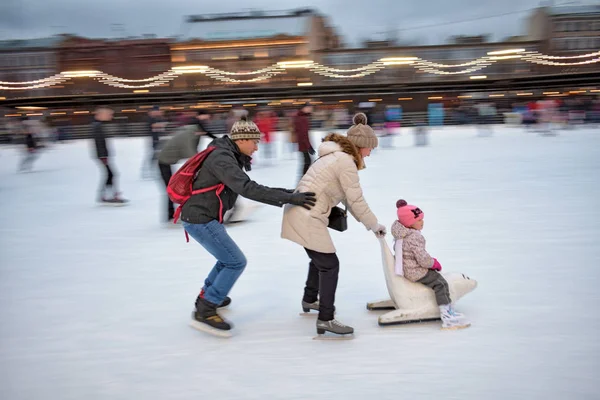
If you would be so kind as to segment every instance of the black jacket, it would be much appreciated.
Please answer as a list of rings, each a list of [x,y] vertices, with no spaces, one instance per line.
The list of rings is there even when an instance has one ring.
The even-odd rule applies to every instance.
[[[208,145],[217,147],[205,160],[193,184],[193,190],[206,188],[223,183],[225,188],[220,195],[222,206],[221,210],[219,198],[214,191],[194,195],[183,205],[181,219],[186,222],[198,224],[203,224],[215,220],[220,220],[225,212],[233,207],[239,195],[258,202],[281,207],[291,199],[291,194],[279,189],[275,189],[260,185],[250,179],[243,169],[249,170],[249,165],[251,158],[241,153],[237,146],[230,137],[226,136],[215,140]]]
[[[95,144],[97,158],[102,158],[109,157],[109,154],[106,142],[105,123],[95,120],[92,124],[92,134]]]
[[[152,149],[157,150],[158,150],[159,143],[160,141],[160,137],[162,132],[158,130],[153,128],[153,124],[166,122],[163,118],[159,117],[157,118],[149,116],[148,119],[148,130],[150,134],[152,141]]]
[[[36,149],[36,142],[33,134],[31,133],[27,133],[25,139],[25,141],[26,147],[30,150]]]
[[[202,131],[208,136],[213,139],[217,139],[217,136],[213,133],[207,128],[207,124],[202,121],[198,120],[198,125],[201,131]]]

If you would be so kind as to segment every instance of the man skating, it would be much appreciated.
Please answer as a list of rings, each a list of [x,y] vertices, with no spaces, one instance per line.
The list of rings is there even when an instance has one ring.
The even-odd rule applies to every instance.
[[[231,324],[224,320],[217,312],[217,307],[228,304],[231,300],[227,296],[246,266],[247,262],[245,255],[229,235],[222,223],[224,213],[233,207],[239,195],[258,202],[280,207],[288,203],[310,209],[315,203],[314,193],[294,193],[290,190],[265,187],[252,181],[243,170],[250,170],[251,155],[258,149],[261,133],[253,122],[242,120],[233,125],[230,135],[214,140],[209,146],[217,147],[207,157],[197,173],[192,189],[197,190],[217,187],[222,184],[219,189],[193,195],[183,204],[181,217],[185,231],[218,260],[205,280],[201,292],[196,299],[193,326],[201,330],[223,336],[231,329]]]

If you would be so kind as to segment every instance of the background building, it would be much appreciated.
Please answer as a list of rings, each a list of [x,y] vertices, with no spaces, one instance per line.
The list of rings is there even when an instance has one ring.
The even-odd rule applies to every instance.
[[[528,35],[530,39],[542,41],[542,52],[569,55],[569,53],[588,53],[600,49],[600,5],[591,5],[589,6],[571,6],[543,7],[536,10],[529,19]]]
[[[311,9],[293,10],[294,11],[272,12],[256,11],[243,13],[217,14],[187,17],[187,36],[171,46],[173,66],[205,65],[216,69],[241,73],[253,71],[268,67],[280,61],[311,59],[312,53],[325,49],[340,47],[340,40],[326,17]],[[176,88],[182,89],[186,88],[191,89],[228,83],[197,74],[186,76],[175,81]],[[292,85],[299,81],[311,80],[308,72],[298,70],[297,73],[280,75],[269,79],[269,85],[283,84]],[[249,79],[253,77],[240,75],[230,78]]]
[[[64,37],[60,44],[58,52],[59,66],[62,71],[97,70],[118,77],[128,79],[143,79],[157,75],[171,69],[170,39],[153,37],[129,38],[113,40],[93,39],[69,35]],[[80,78],[65,91],[71,94],[96,93],[127,91],[121,88],[114,88],[100,83],[92,79]]]
[[[532,52],[539,49],[539,41],[502,42],[466,41],[459,40],[460,43],[426,46],[382,47],[372,47],[348,49],[334,49],[319,51],[316,58],[323,64],[328,66],[347,69],[358,68],[375,62],[383,58],[396,57],[416,57],[433,63],[447,65],[459,65],[487,56],[488,52],[518,47]],[[388,67],[368,76],[353,78],[362,82],[369,83],[420,81],[458,80],[468,79],[472,76],[486,75],[491,78],[520,76],[535,73],[539,70],[538,66],[519,59],[505,60],[471,73],[465,74],[453,74],[452,72],[468,69],[475,66],[465,66],[453,68],[434,67],[439,72],[428,72],[425,67],[417,68],[413,65],[399,65],[392,68]],[[344,80],[322,77],[319,83],[328,84],[343,83]]]
[[[57,74],[59,70],[57,58],[57,45],[61,42],[61,37],[56,37],[22,40],[0,41],[0,81],[18,82],[27,81],[33,81]],[[55,94],[57,89],[35,89],[19,91],[19,96],[30,97]]]

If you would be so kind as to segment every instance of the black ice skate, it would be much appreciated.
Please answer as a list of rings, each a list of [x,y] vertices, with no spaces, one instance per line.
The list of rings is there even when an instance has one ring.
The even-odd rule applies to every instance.
[[[317,320],[316,327],[318,336],[314,337],[314,339],[352,339],[354,330],[352,327],[345,325],[334,319],[333,320],[327,321]],[[327,332],[335,335],[326,335]]]
[[[217,313],[217,306],[204,299],[199,297],[196,303],[196,311],[192,313],[193,320],[190,325],[195,329],[218,336],[225,337],[230,337],[231,335],[230,331],[232,326]]]
[[[230,305],[232,300],[231,299],[229,296],[225,296],[224,300],[221,303],[218,307],[219,308],[224,308]],[[202,289],[196,301],[197,304],[199,298],[204,298],[204,290]]]

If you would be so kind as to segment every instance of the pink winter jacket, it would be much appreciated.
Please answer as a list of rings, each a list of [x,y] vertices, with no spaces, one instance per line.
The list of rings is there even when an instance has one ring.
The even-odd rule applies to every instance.
[[[404,277],[413,282],[415,282],[423,278],[434,263],[434,259],[430,256],[426,250],[426,241],[420,231],[403,226],[399,221],[395,221],[392,226],[392,235],[396,240],[403,239],[402,252]],[[400,256],[396,253],[396,257]]]

